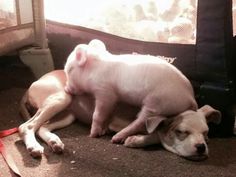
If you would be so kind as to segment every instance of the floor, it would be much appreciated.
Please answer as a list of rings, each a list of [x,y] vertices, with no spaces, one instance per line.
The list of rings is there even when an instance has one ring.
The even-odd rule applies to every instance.
[[[65,145],[65,152],[60,155],[54,154],[44,143],[45,149],[45,153],[41,159],[34,159],[28,154],[22,141],[19,137],[17,133],[2,139],[7,149],[7,152],[11,154],[17,165],[23,177],[65,177],[63,176],[76,177],[80,176],[87,177],[153,177],[157,176],[162,177],[216,177],[233,177],[236,173],[236,137],[222,138],[214,138],[209,141],[210,156],[207,160],[200,162],[193,162],[182,158],[165,150],[159,145],[153,146],[143,149],[134,149],[126,148],[121,145],[115,145],[110,142],[110,136],[106,136],[101,138],[95,139],[87,137],[90,129],[77,122],[66,128],[56,131],[56,133],[61,138]],[[23,121],[18,112],[19,102],[26,89],[34,79],[32,74],[29,69],[22,64],[16,57],[5,58],[0,60],[0,130],[8,129],[19,126]],[[0,156],[0,177],[14,176],[9,169],[1,155]]]

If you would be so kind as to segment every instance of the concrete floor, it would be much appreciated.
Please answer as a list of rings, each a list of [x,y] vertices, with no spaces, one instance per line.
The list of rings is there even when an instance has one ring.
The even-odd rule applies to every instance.
[[[17,134],[12,135],[5,138],[3,140],[8,152],[12,155],[23,177],[80,177],[136,177],[184,177],[233,177],[236,173],[236,137],[224,138],[215,138],[210,140],[209,144],[210,156],[206,161],[200,162],[194,162],[186,160],[165,150],[159,145],[150,147],[143,149],[134,149],[126,148],[121,145],[111,144],[109,135],[101,138],[96,139],[88,138],[89,128],[82,125],[78,122],[61,130],[55,132],[61,138],[65,145],[65,152],[60,155],[54,154],[44,143],[45,153],[41,159],[34,159],[28,154],[22,141]],[[23,121],[18,113],[19,101],[28,86],[34,79],[30,71],[17,60],[10,60],[5,63],[1,61],[0,66],[0,130],[12,128],[20,125]],[[4,177],[13,176],[1,155],[0,157],[0,177]]]

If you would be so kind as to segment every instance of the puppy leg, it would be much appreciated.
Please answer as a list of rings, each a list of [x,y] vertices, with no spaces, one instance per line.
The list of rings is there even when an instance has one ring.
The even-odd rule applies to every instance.
[[[144,147],[155,144],[159,144],[160,142],[159,136],[158,136],[157,132],[154,132],[154,133],[146,135],[136,135],[130,136],[127,138],[126,139],[124,143],[124,146],[134,148],[139,148]]]
[[[43,154],[44,148],[44,147],[40,145],[36,139],[34,131],[32,129],[30,130],[24,130],[23,132],[22,128],[20,129],[19,129],[21,138],[23,141],[25,145],[27,150],[30,154],[32,157],[36,158],[41,157],[41,154]]]
[[[27,149],[33,157],[40,157],[43,152],[43,148],[37,141],[35,137],[35,133],[41,125],[42,125],[47,121],[52,118],[58,113],[66,109],[71,102],[72,97],[64,92],[59,92],[47,98],[41,108],[39,108],[35,115],[30,119],[26,122],[19,126],[19,133],[26,146]]]
[[[69,113],[70,112],[63,112],[53,118],[53,120],[45,124],[40,127],[37,133],[40,138],[45,142],[46,142],[53,152],[57,153],[61,153],[64,149],[64,145],[60,139],[57,135],[51,132],[51,131],[65,127],[71,124],[75,119],[74,115]]]

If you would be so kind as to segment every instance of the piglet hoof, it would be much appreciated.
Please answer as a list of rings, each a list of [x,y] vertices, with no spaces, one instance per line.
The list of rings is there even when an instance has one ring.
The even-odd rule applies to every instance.
[[[108,131],[108,129],[102,128],[97,128],[99,127],[95,128],[92,127],[91,130],[89,137],[94,138],[95,138],[105,135]]]
[[[142,144],[143,140],[142,142],[142,136],[134,135],[135,136],[130,136],[125,140],[124,145],[124,146],[132,148],[136,148],[143,147]]]
[[[120,136],[117,134],[113,136],[111,142],[117,144],[123,144],[125,142],[125,138],[121,136]]]

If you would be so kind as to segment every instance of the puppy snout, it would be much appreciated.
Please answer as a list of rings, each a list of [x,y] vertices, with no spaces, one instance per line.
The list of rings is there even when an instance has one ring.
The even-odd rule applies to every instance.
[[[204,154],[206,150],[206,148],[205,144],[202,143],[200,144],[201,143],[195,145],[197,153],[200,154]]]

